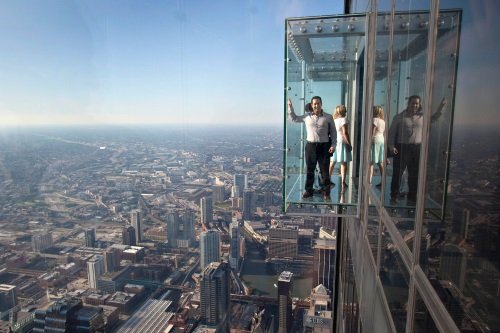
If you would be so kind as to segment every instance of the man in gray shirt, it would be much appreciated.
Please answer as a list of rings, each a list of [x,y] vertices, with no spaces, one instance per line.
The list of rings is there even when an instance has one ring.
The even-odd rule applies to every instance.
[[[322,99],[318,96],[314,96],[311,100],[311,111],[307,110],[305,114],[301,116],[297,116],[294,111],[292,103],[288,98],[288,114],[293,122],[304,122],[306,129],[306,138],[307,142],[305,148],[306,174],[305,191],[302,198],[307,198],[313,196],[314,173],[317,163],[319,167],[323,185],[323,194],[325,199],[330,199],[330,187],[331,183],[329,173],[329,165],[330,155],[335,150],[336,140],[336,132],[332,116],[322,110]]]
[[[415,204],[416,198],[420,158],[420,148],[422,140],[423,126],[423,113],[421,105],[421,98],[417,95],[409,96],[407,108],[402,112],[396,115],[393,119],[388,136],[388,149],[394,155],[393,164],[393,173],[391,183],[391,201],[395,203],[399,195],[401,179],[405,169],[407,169],[409,189],[407,199],[409,204]],[[440,116],[443,109],[448,102],[443,98],[435,114],[432,115],[431,121],[437,120]]]

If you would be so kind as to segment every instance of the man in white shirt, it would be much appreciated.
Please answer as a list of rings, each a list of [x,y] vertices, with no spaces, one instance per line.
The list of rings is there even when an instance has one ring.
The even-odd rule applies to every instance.
[[[321,97],[315,95],[310,102],[312,110],[301,116],[297,116],[294,111],[292,103],[288,98],[288,114],[293,122],[302,122],[305,124],[307,141],[305,148],[306,170],[305,192],[303,194],[303,198],[308,198],[313,195],[314,173],[317,163],[319,166],[323,188],[323,194],[325,199],[330,199],[330,187],[331,183],[329,173],[329,166],[330,154],[334,153],[336,142],[336,132],[332,116],[323,111]]]

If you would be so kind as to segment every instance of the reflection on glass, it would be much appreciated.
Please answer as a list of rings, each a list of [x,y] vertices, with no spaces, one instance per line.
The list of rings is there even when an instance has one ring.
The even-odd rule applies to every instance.
[[[382,248],[380,268],[380,277],[395,326],[398,332],[404,332],[406,323],[408,295],[409,275],[395,246],[386,232],[382,232]]]

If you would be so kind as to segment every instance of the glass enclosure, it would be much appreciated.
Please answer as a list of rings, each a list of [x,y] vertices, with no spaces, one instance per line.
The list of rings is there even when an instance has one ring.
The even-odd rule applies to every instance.
[[[330,190],[330,198],[325,199],[321,194],[322,186],[318,166],[314,182],[315,196],[303,198],[306,175],[305,151],[307,129],[303,122],[296,122],[289,116],[285,105],[284,176],[284,208],[287,213],[305,214],[328,213],[337,215],[358,216],[360,199],[359,195],[364,176],[370,172],[371,153],[373,133],[371,124],[365,127],[364,119],[372,120],[372,106],[380,106],[383,111],[382,119],[385,123],[383,160],[374,164],[371,184],[367,184],[373,197],[377,197],[383,205],[393,208],[394,214],[409,214],[415,205],[409,186],[418,171],[420,144],[417,148],[416,159],[417,163],[395,172],[392,151],[388,146],[391,136],[389,132],[395,116],[406,111],[410,95],[419,95],[421,105],[431,105],[430,113],[422,108],[421,118],[431,117],[427,162],[425,207],[441,218],[443,213],[449,162],[447,158],[450,146],[459,34],[460,11],[442,11],[439,19],[435,57],[437,79],[433,84],[432,96],[425,96],[429,81],[426,77],[429,13],[423,11],[407,13],[378,13],[375,24],[376,33],[369,34],[368,15],[352,15],[293,18],[286,20],[285,89],[285,103],[290,100],[296,115],[308,117],[305,108],[313,96],[321,96],[323,112],[333,115],[337,105],[345,105],[347,110],[347,128],[352,146],[351,160],[346,163],[346,177],[344,186],[340,173],[340,163],[331,163],[330,178],[333,184]],[[399,184],[391,184],[393,177],[397,177]],[[399,156],[409,156],[404,149]],[[335,147],[335,136],[335,132],[331,137]],[[371,64],[367,55],[374,56]],[[365,96],[372,97],[370,101],[365,101]],[[445,108],[439,108],[444,99]],[[373,38],[370,44],[367,38]]]

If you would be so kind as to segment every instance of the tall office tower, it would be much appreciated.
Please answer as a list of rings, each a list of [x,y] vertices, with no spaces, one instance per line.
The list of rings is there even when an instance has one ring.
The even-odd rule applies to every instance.
[[[53,244],[52,232],[45,231],[43,232],[32,235],[32,248],[34,252],[40,252],[46,249],[51,247]]]
[[[101,275],[105,273],[105,266],[104,257],[101,255],[95,255],[95,256],[88,261],[87,260],[87,265],[88,279],[89,287],[93,289],[97,289],[97,280]]]
[[[15,290],[16,286],[12,285],[2,284],[0,284],[0,313],[3,313],[15,307],[17,303],[16,295]]]
[[[88,247],[95,247],[96,237],[96,229],[94,228],[89,228],[85,230],[85,246]]]
[[[125,245],[134,246],[137,244],[136,240],[135,231],[134,227],[130,226],[127,226],[122,229],[122,244]]]
[[[212,196],[208,195],[200,199],[200,207],[201,223],[203,224],[207,224],[213,221],[213,205]]]
[[[453,206],[452,211],[452,232],[460,235],[463,239],[467,240],[468,238],[470,219],[470,209],[464,207],[467,202],[459,201]]]
[[[231,188],[231,198],[238,199],[236,198],[240,198],[241,194],[240,194],[242,190],[240,190],[240,187],[235,185],[234,184]]]
[[[185,248],[191,247],[195,239],[194,229],[195,215],[191,212],[187,211],[182,213],[174,212],[167,214],[167,236],[169,247],[176,248],[176,247]]]
[[[138,243],[142,242],[142,227],[141,214],[140,210],[133,210],[131,213],[131,224],[135,231],[135,238],[137,243]]]
[[[273,205],[274,203],[274,193],[271,191],[265,191],[263,194],[264,198],[263,199],[265,208]]]
[[[335,274],[336,270],[335,266],[336,262],[336,238],[332,236],[327,238],[327,237],[322,237],[315,240],[315,243],[313,247],[314,252],[313,267],[313,285],[322,285],[328,289],[329,291],[333,293],[335,285]]]
[[[247,175],[241,174],[236,174],[234,175],[233,184],[234,186],[238,186],[240,190],[240,198],[244,190],[248,188],[248,182]]]
[[[255,212],[256,206],[256,195],[254,190],[250,189],[245,189],[243,192],[243,219],[246,220],[250,220],[252,219]]]
[[[209,231],[202,232],[200,236],[200,250],[201,254],[200,263],[201,270],[203,270],[206,266],[212,262],[219,262],[221,257],[220,254],[220,233],[215,230],[207,230]]]
[[[331,292],[324,286],[320,284],[313,289],[310,295],[310,306],[304,317],[304,333],[329,333],[333,332],[333,317],[331,301],[332,302]]]
[[[116,248],[111,248],[110,246],[104,253],[105,267],[105,271],[108,272],[114,272],[118,270],[120,266],[120,250]]]
[[[291,294],[292,290],[292,278],[293,274],[288,271],[283,271],[278,278],[278,312],[279,320],[278,333],[286,333],[291,332],[292,324],[292,298]]]
[[[212,328],[216,328],[218,332],[229,332],[230,296],[230,269],[228,263],[222,262],[212,262],[202,272],[200,284],[201,315],[202,323]]]
[[[445,244],[442,249],[441,255],[439,275],[441,280],[446,280],[453,283],[458,289],[463,290],[465,285],[465,277],[467,265],[467,261],[466,250],[457,245],[453,244]]]
[[[213,185],[212,188],[213,202],[216,203],[224,202],[225,200],[225,189],[224,185]]]
[[[104,317],[102,307],[87,306],[83,306],[82,300],[74,298],[65,298],[54,303],[46,310],[36,310],[35,313],[33,333],[60,332],[86,332],[91,333],[99,331],[104,328]]]
[[[234,219],[230,225],[230,243],[229,264],[233,270],[238,271],[239,267],[240,255],[240,232],[238,220]]]
[[[269,241],[269,258],[281,258],[285,257],[292,258],[297,257],[298,253],[298,243],[299,231],[297,226],[292,226],[274,225],[269,228],[269,233],[268,237]]]

